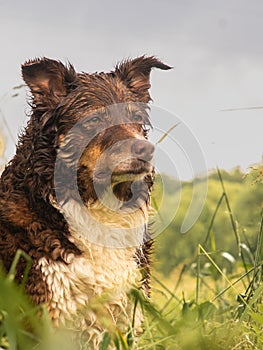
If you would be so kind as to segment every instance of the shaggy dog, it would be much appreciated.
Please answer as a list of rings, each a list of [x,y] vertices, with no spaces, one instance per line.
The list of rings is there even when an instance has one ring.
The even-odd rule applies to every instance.
[[[147,132],[150,126],[148,109],[151,68],[157,68],[165,70],[171,68],[154,57],[142,57],[124,61],[108,73],[76,73],[72,65],[65,66],[61,62],[45,58],[27,61],[22,67],[22,75],[32,94],[32,115],[18,145],[16,154],[2,174],[0,185],[0,257],[7,272],[18,249],[22,250],[32,258],[32,266],[26,282],[26,290],[36,304],[45,303],[54,324],[68,326],[86,332],[92,348],[97,348],[105,327],[98,318],[92,305],[99,299],[104,311],[121,330],[126,331],[133,322],[137,330],[143,320],[139,310],[133,320],[133,302],[127,297],[132,288],[141,289],[146,296],[149,289],[149,257],[151,242],[147,228],[150,192],[153,182],[153,157],[154,147],[147,139]],[[16,280],[21,283],[26,264],[25,260],[20,259],[17,269]]]

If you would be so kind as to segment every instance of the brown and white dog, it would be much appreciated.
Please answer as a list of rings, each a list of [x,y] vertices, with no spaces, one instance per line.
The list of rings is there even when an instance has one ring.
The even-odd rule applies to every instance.
[[[153,157],[154,147],[147,139],[147,130],[151,124],[147,113],[149,100],[150,74],[152,67],[166,70],[170,67],[153,57],[144,57],[123,61],[110,73],[76,73],[72,65],[65,66],[61,62],[45,58],[27,61],[22,67],[22,75],[32,94],[32,114],[24,133],[20,138],[16,154],[2,174],[0,185],[0,257],[7,272],[17,251],[21,249],[31,257],[32,265],[26,284],[26,290],[36,304],[45,303],[55,325],[69,325],[81,331],[86,330],[92,348],[97,348],[105,328],[90,305],[99,297],[105,312],[120,329],[127,330],[131,324],[133,316],[133,305],[127,296],[132,288],[142,289],[147,296],[149,288],[149,257],[151,242],[147,227],[149,206],[149,197],[153,181]],[[17,267],[17,281],[21,282],[26,263],[22,258]],[[135,320],[135,327],[139,327],[143,317],[138,310]]]

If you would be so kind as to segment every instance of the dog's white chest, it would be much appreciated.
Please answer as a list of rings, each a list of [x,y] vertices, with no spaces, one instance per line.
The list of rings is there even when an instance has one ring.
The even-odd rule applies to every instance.
[[[132,326],[139,331],[143,320],[141,310],[137,310],[134,315],[134,302],[129,297],[129,292],[134,288],[140,288],[142,284],[142,276],[136,256],[136,252],[142,243],[147,215],[143,209],[135,211],[132,215],[120,216],[106,210],[96,207],[93,216],[87,214],[80,205],[73,201],[69,201],[63,212],[69,224],[71,235],[69,239],[83,252],[80,256],[69,255],[67,260],[68,264],[64,262],[49,261],[45,258],[41,258],[38,263],[41,270],[49,291],[48,311],[55,325],[61,325],[85,332],[90,342],[97,348],[103,332],[108,329],[110,324],[125,332]],[[93,241],[87,240],[87,229],[92,235]],[[101,246],[95,243],[102,242]]]
[[[56,325],[66,325],[71,322],[81,330],[91,327],[88,331],[91,337],[93,331],[103,329],[102,325],[98,321],[100,310],[99,304],[102,309],[111,319],[114,324],[119,323],[123,323],[127,325],[131,320],[133,308],[132,302],[128,300],[127,294],[132,288],[140,285],[141,274],[135,260],[135,248],[123,249],[113,249],[97,246],[87,243],[85,251],[82,256],[74,257],[71,263],[67,264],[60,262],[48,262],[45,258],[39,259],[39,265],[49,289],[50,296],[50,300],[47,305],[52,319]]]

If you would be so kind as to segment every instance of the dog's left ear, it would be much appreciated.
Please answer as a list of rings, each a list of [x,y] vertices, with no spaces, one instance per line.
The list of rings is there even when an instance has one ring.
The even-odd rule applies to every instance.
[[[29,87],[33,96],[33,101],[36,106],[41,106],[42,108],[54,106],[59,103],[62,97],[65,96],[76,78],[76,74],[74,69],[72,65],[64,66],[61,62],[43,57],[45,58],[31,60],[26,62],[22,65],[22,75],[24,80]]]
[[[118,65],[116,67],[115,73],[119,76],[122,81],[127,85],[127,87],[134,91],[135,94],[139,95],[139,97],[148,99],[144,102],[148,102],[150,98],[148,91],[150,87],[150,75],[152,68],[158,68],[164,70],[168,70],[172,68],[162,62],[154,56],[146,57],[147,56],[142,56],[132,60],[128,60],[124,61]]]

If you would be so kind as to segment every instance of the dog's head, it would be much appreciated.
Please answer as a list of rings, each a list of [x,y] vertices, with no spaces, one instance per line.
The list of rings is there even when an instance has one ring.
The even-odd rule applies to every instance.
[[[152,183],[154,146],[147,140],[147,132],[151,125],[148,114],[148,103],[151,99],[149,93],[151,68],[157,68],[166,70],[171,68],[155,58],[143,56],[135,59],[124,61],[116,67],[111,73],[81,74],[76,73],[72,65],[65,66],[60,62],[45,58],[26,62],[22,67],[23,78],[31,90],[33,113],[30,126],[35,134],[33,147],[38,156],[34,164],[35,170],[35,183],[36,191],[44,198],[54,197],[54,171],[57,175],[55,186],[65,201],[72,197],[77,200],[81,199],[85,204],[94,203],[110,187],[113,191],[114,195],[126,205],[137,202],[141,197],[145,201]],[[76,183],[78,190],[76,195]]]

